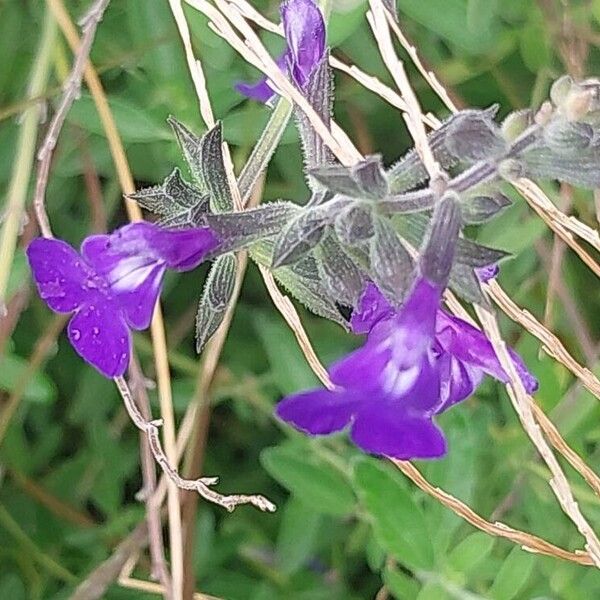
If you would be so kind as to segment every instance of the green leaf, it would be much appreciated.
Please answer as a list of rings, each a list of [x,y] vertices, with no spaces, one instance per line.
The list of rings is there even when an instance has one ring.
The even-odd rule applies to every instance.
[[[416,598],[419,593],[420,587],[419,583],[404,572],[392,567],[389,567],[384,570],[383,579],[387,587],[396,598],[403,599]]]
[[[471,24],[479,23],[479,28],[468,26],[468,4],[466,0],[402,0],[398,0],[399,11],[404,13],[410,18],[416,21],[469,53],[478,54],[491,49],[497,37],[494,19],[490,17],[483,20],[479,17],[482,11],[471,9]]]
[[[142,106],[136,105],[131,101],[118,98],[109,98],[109,105],[116,122],[117,128],[124,142],[128,143],[174,140],[165,123],[160,122],[149,116],[149,111]],[[90,95],[86,93],[82,93],[81,97],[74,103],[66,119],[89,132],[105,136],[104,129],[99,118],[94,102]]]
[[[448,556],[448,565],[458,573],[462,573],[476,569],[488,556],[491,552],[495,543],[495,538],[482,532],[474,532],[458,544],[451,552]]]
[[[489,591],[491,597],[495,600],[512,600],[513,598],[522,597],[520,593],[525,586],[533,570],[536,560],[534,555],[525,551],[518,547],[514,547],[511,551],[503,563]]]
[[[360,26],[364,19],[366,0],[332,0],[331,4],[332,8],[328,22],[327,33],[327,42],[330,47],[334,48],[338,46],[343,42]]]
[[[23,283],[28,281],[29,277],[29,269],[25,253],[20,249],[16,249],[14,256],[13,261],[9,275],[6,294],[6,298],[10,298],[19,288]]]
[[[541,69],[550,66],[552,55],[552,51],[548,42],[549,38],[539,19],[530,24],[519,32],[519,43],[520,53],[524,63],[531,72],[536,73]]]
[[[261,462],[265,469],[282,485],[313,510],[319,513],[343,516],[350,514],[354,510],[355,499],[352,489],[344,476],[335,468],[311,452],[308,444],[289,445],[267,448],[261,454]]]
[[[296,341],[294,335],[279,315],[260,313],[256,315],[255,326],[259,337],[267,354],[275,382],[282,394],[288,394],[320,385],[318,380],[307,363],[305,358]]]
[[[357,491],[372,521],[375,535],[378,540],[395,558],[412,568],[421,569],[431,569],[434,564],[434,556],[429,533],[422,511],[415,503],[405,488],[401,477],[382,464],[373,459],[361,458],[354,464],[354,480]]]
[[[223,119],[223,128],[224,136],[229,143],[237,145],[253,146],[260,138],[270,117],[270,113],[256,103],[250,102],[242,108],[229,112]],[[295,129],[288,124],[281,138],[279,143],[283,145],[292,143],[298,139]]]
[[[56,390],[51,380],[43,373],[38,371],[34,373],[27,375],[28,382],[24,392],[23,398],[28,401],[39,403],[48,403],[53,402],[56,396]],[[6,355],[3,359],[0,371],[0,388],[9,392],[14,392],[20,383],[26,372],[28,363],[23,359],[14,355]]]
[[[322,515],[315,511],[304,502],[292,496],[288,501],[284,508],[276,547],[278,568],[286,575],[290,575],[298,571],[310,558],[319,539],[319,532],[322,522]]]

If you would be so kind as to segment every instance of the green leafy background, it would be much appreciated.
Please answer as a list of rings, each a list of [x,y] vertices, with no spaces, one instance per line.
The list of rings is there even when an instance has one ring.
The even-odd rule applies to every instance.
[[[600,575],[593,569],[531,554],[473,529],[413,486],[392,464],[358,454],[341,435],[325,440],[309,440],[272,419],[272,405],[284,394],[316,384],[291,332],[270,302],[256,268],[250,267],[212,391],[213,408],[203,472],[221,477],[221,491],[261,491],[279,504],[277,514],[261,514],[246,506],[231,514],[202,502],[198,508],[194,562],[198,590],[231,600],[371,599],[385,583],[390,598],[427,600],[544,598],[582,600],[600,597]],[[114,386],[78,359],[62,334],[44,364],[28,379],[24,397],[0,446],[0,599],[65,598],[144,517],[144,507],[134,498],[141,485],[137,432],[126,418]],[[542,102],[551,81],[565,71],[559,51],[563,3],[514,0],[398,0],[402,28],[460,105],[484,107],[500,101],[502,113]],[[181,161],[165,119],[170,113],[200,133],[200,121],[180,42],[166,1],[120,0],[109,5],[92,50],[138,185],[158,184]],[[557,505],[547,483],[548,473],[536,458],[502,387],[487,381],[472,398],[439,419],[450,439],[450,453],[442,460],[418,465],[429,479],[488,517],[502,508],[502,519],[570,549],[582,548],[582,540]],[[125,222],[115,172],[91,96],[84,90],[69,114],[56,151],[47,198],[54,233],[76,245],[90,232],[91,208],[84,172],[97,175],[110,228]],[[26,87],[44,14],[44,2],[0,1],[0,198],[8,186]],[[239,169],[269,116],[265,107],[244,100],[232,88],[233,81],[257,77],[257,73],[210,31],[204,18],[186,7],[195,50],[204,63],[211,98]],[[537,399],[573,446],[597,471],[600,467],[600,425],[598,405],[562,367],[538,352],[538,342],[504,318],[502,329],[542,382]],[[542,318],[547,291],[550,232],[519,198],[502,217],[474,232],[480,241],[512,251],[516,258],[504,265],[499,280],[517,302]],[[390,163],[411,145],[400,113],[344,75],[336,74],[336,118],[364,152],[381,152]],[[181,417],[193,392],[198,362],[193,345],[193,315],[207,267],[167,280],[164,294],[176,414]],[[562,262],[562,295],[555,300],[553,328],[576,357],[593,368],[595,360],[583,353],[581,327],[595,344],[600,337],[600,290],[592,273],[569,251]],[[338,56],[391,84],[364,16],[364,0],[333,0],[329,40]],[[33,292],[14,332],[4,348],[0,368],[0,409],[14,391],[39,340],[55,318]],[[283,198],[301,203],[308,197],[296,132],[290,127],[270,167],[263,201]],[[565,9],[576,39],[590,42],[583,72],[599,75],[600,2],[578,0]],[[319,356],[327,363],[357,344],[337,326],[300,311]],[[57,103],[62,73],[72,58],[63,39],[58,39],[46,101]],[[600,500],[569,470],[576,498],[593,525],[600,524]],[[19,249],[10,282],[11,294],[31,291],[27,266]],[[572,210],[581,220],[595,224],[592,194],[574,189]],[[410,66],[408,71],[425,108],[443,116],[444,108]],[[136,345],[146,376],[154,376],[148,333],[136,334]],[[105,594],[111,599],[156,597],[114,585]],[[257,8],[277,20],[277,4],[260,1]],[[83,14],[87,3],[73,0],[67,6],[75,18]],[[282,41],[265,34],[265,43],[276,53]],[[143,559],[135,574],[147,578],[147,561]],[[547,194],[558,202],[557,188],[546,183]],[[150,390],[154,413],[158,414],[155,390]]]

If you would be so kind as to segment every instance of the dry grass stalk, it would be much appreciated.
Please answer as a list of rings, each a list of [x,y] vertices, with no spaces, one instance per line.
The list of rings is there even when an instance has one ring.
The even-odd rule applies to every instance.
[[[522,382],[508,353],[505,343],[502,339],[495,316],[490,312],[484,309],[476,307],[477,312],[486,334],[493,346],[499,361],[505,371],[509,375],[510,383],[506,386],[509,396],[523,427],[551,472],[552,476],[549,483],[565,514],[569,517],[586,540],[586,547],[596,567],[600,568],[600,543],[594,531],[582,514],[573,496],[571,488],[565,475],[550,447],[546,441],[534,416],[533,401],[526,393]]]
[[[415,144],[416,149],[430,178],[431,185],[437,184],[440,180],[445,178],[440,166],[434,156],[428,142],[426,132],[422,122],[423,116],[420,105],[406,74],[403,63],[398,58],[395,52],[386,17],[387,12],[381,0],[369,0],[370,10],[366,15],[379,48],[380,53],[387,68],[401,93],[407,108],[405,115],[407,125]]]
[[[591,558],[587,553],[579,551],[575,552],[570,552],[554,545],[539,537],[498,522],[493,523],[486,520],[474,511],[463,502],[427,481],[414,465],[405,461],[392,460],[392,462],[418,487],[473,526],[490,535],[507,539],[519,545],[525,550],[570,561],[583,565],[589,566],[594,564]]]
[[[532,182],[526,179],[520,179],[517,181],[511,182],[550,229],[556,233],[582,260],[592,271],[596,276],[600,277],[600,266],[580,244],[575,239],[572,233],[564,226],[564,221],[571,222],[572,218],[583,228],[588,227],[571,217],[567,216],[556,208],[538,186]],[[552,206],[554,210],[550,211],[544,205],[546,202]],[[560,214],[563,218],[557,219],[555,214]]]
[[[600,399],[600,379],[589,369],[580,365],[568,351],[557,336],[542,325],[528,310],[520,308],[508,295],[496,281],[491,281],[485,286],[489,295],[508,317],[522,326],[542,343],[543,349],[551,356],[572,372],[593,395]]]

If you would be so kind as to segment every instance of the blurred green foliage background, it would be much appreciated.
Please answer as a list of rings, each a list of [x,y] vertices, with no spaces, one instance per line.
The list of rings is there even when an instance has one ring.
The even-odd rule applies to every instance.
[[[388,597],[424,600],[541,598],[584,600],[600,597],[600,574],[592,569],[532,554],[478,532],[416,489],[390,464],[360,455],[340,437],[312,441],[275,422],[270,409],[282,395],[316,383],[287,325],[271,304],[255,266],[250,266],[211,393],[213,408],[203,472],[221,477],[220,491],[262,492],[280,506],[273,516],[244,507],[231,514],[202,502],[197,513],[194,564],[198,590],[229,600],[372,599],[385,583]],[[134,498],[141,485],[137,431],[126,417],[114,385],[83,364],[60,333],[47,359],[28,381],[24,397],[0,442],[0,599],[64,599],[144,517],[144,506]],[[484,107],[499,101],[502,116],[514,108],[540,105],[552,80],[565,72],[600,76],[600,1],[450,0],[398,0],[401,26],[459,105]],[[106,89],[138,186],[159,183],[181,159],[165,118],[171,114],[201,133],[198,109],[179,38],[166,0],[113,0],[99,28],[91,56]],[[440,418],[451,444],[446,459],[418,465],[431,481],[456,495],[486,517],[499,518],[569,549],[582,547],[582,539],[558,507],[547,484],[548,473],[537,460],[502,387],[487,381],[473,398]],[[84,88],[69,114],[52,165],[47,205],[55,234],[76,245],[92,230],[115,227],[126,221],[113,164],[92,99]],[[0,190],[8,188],[28,79],[47,9],[41,0],[3,0],[0,9]],[[268,118],[267,108],[241,98],[232,88],[235,81],[259,76],[210,30],[204,18],[186,6],[195,50],[205,69],[211,99],[239,169]],[[542,382],[536,398],[573,446],[595,470],[600,469],[600,423],[597,402],[559,365],[538,350],[538,342],[504,318],[503,331]],[[517,302],[541,318],[545,312],[552,235],[520,198],[495,222],[473,232],[480,239],[515,253],[515,259],[504,264],[499,281]],[[39,340],[56,329],[56,318],[34,294],[21,247],[13,264],[7,317],[1,327],[0,416],[19,384]],[[552,312],[552,327],[577,359],[594,369],[600,346],[600,289],[593,275],[571,252],[565,252]],[[381,152],[390,163],[411,145],[401,114],[346,75],[336,73],[335,116],[363,153]],[[193,393],[198,364],[193,342],[193,318],[206,267],[191,274],[168,277],[163,294],[177,416],[182,415]],[[365,0],[333,0],[328,38],[335,55],[392,85],[364,17]],[[307,198],[297,134],[291,126],[269,169],[263,201],[282,198],[301,203]],[[335,325],[301,311],[302,318],[320,357],[327,364],[357,343]],[[55,106],[72,56],[59,33],[53,51],[51,76],[44,101]],[[576,498],[592,524],[600,524],[600,501],[570,469]],[[572,189],[570,210],[588,224],[596,223],[592,194]],[[409,74],[424,107],[442,117],[447,113],[410,64]],[[136,335],[136,344],[145,374],[152,381],[154,370],[148,334]],[[113,600],[156,597],[114,585],[104,596]],[[259,1],[256,8],[277,21],[277,3]],[[88,2],[72,1],[66,5],[75,19],[84,13]],[[565,201],[553,183],[543,186],[557,205]],[[281,49],[282,40],[266,34],[263,39],[274,53]],[[148,561],[143,557],[135,573],[148,579]],[[24,229],[24,240],[35,234],[31,221]]]

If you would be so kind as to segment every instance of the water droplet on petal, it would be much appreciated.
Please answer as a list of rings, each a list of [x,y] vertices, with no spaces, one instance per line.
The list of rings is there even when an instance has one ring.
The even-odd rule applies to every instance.
[[[99,328],[97,327],[93,327],[92,330],[93,335],[96,336],[99,334]]]
[[[71,332],[72,337],[74,341],[78,341],[80,339],[81,335],[81,331],[79,330],[73,329]]]

